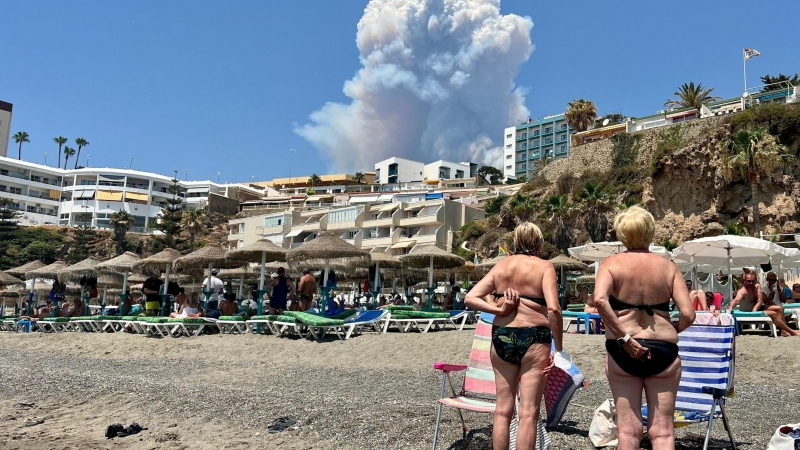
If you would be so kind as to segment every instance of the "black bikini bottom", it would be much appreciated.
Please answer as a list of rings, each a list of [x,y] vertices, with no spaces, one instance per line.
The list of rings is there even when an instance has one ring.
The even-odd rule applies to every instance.
[[[643,359],[635,359],[615,340],[610,339],[606,341],[606,349],[608,353],[622,370],[630,375],[643,378],[654,376],[666,370],[679,357],[677,344],[658,340],[642,339],[635,339],[642,346],[649,349],[649,353],[644,355]]]
[[[540,343],[546,344],[550,346],[552,337],[549,327],[545,326],[528,327],[522,328],[492,326],[492,344],[497,354],[502,360],[511,364],[521,364],[523,358],[529,349],[533,344]]]

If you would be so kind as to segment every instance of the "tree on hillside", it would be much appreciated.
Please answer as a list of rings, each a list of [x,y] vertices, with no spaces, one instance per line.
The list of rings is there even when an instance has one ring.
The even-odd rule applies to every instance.
[[[66,146],[65,148],[64,146],[64,166],[66,169],[68,161],[71,156],[75,155],[76,151],[70,147]]]
[[[555,159],[552,157],[547,155],[543,155],[542,157],[538,159],[531,162],[530,163],[531,168],[529,170],[531,180],[537,177],[545,167],[551,163]]]
[[[565,119],[570,127],[577,132],[586,131],[595,121],[597,117],[597,111],[596,107],[592,101],[583,99],[579,99],[572,102],[568,102],[568,106],[565,113]]]
[[[501,223],[512,229],[516,224],[532,220],[536,213],[538,205],[536,201],[531,197],[519,192],[511,197],[501,210]]]
[[[721,230],[720,234],[724,235],[749,236],[749,233],[746,227],[739,224],[733,221],[730,221],[726,224],[725,228]]]
[[[81,148],[89,145],[89,142],[83,138],[75,138],[75,143],[78,147],[74,168],[77,169],[79,161],[80,155]]]
[[[792,86],[796,86],[800,85],[800,78],[797,73],[790,77],[790,76],[779,73],[779,76],[773,77],[768,74],[759,78],[765,86],[762,90],[762,92],[783,89],[787,87],[787,84],[791,84]]]
[[[356,172],[353,177],[353,180],[357,183],[363,183],[366,178],[365,174],[362,172]]]
[[[735,136],[724,143],[727,153],[723,160],[722,171],[723,177],[730,182],[737,174],[750,181],[753,214],[754,234],[758,235],[760,228],[760,213],[758,199],[757,184],[762,174],[773,173],[794,162],[795,158],[787,152],[786,147],[778,143],[776,138],[768,133],[764,127],[757,129],[743,129],[738,131]]]
[[[62,150],[62,146],[68,142],[68,139],[62,136],[60,136],[53,138],[53,140],[57,145],[58,143],[58,162],[57,167],[60,168],[61,166]]]
[[[572,244],[568,226],[571,211],[571,207],[566,196],[558,195],[551,195],[544,205],[545,213],[550,216],[549,220],[555,223],[552,234],[553,244],[565,254]]]
[[[198,233],[202,232],[207,226],[208,221],[205,210],[201,209],[197,209],[195,210],[183,210],[181,218],[181,227],[189,233],[190,244],[193,251],[195,248],[195,239]]]
[[[12,221],[23,214],[19,211],[12,208],[14,202],[10,199],[6,198],[0,198],[0,221],[5,222]]]
[[[168,248],[177,249],[178,242],[176,238],[180,233],[182,228],[180,223],[183,209],[183,198],[179,195],[181,191],[178,178],[175,178],[171,180],[173,184],[167,188],[167,192],[173,196],[167,199],[166,205],[161,208],[161,214],[158,220],[153,220],[149,221],[149,226],[165,234],[158,237],[155,247],[156,252]]]
[[[115,240],[117,244],[117,254],[120,255],[124,252],[124,242],[126,234],[134,224],[135,220],[134,216],[126,211],[122,210],[113,213],[109,222],[112,226],[114,230]]]
[[[604,186],[598,183],[587,182],[579,190],[577,197],[582,205],[583,217],[583,223],[585,228],[593,242],[598,242],[605,241],[608,230],[608,221],[606,214],[613,209],[611,198]]]
[[[672,94],[677,98],[667,100],[664,105],[665,107],[678,109],[683,108],[693,108],[700,109],[703,104],[720,99],[720,97],[710,96],[711,92],[716,88],[707,88],[700,83],[696,87],[693,81],[688,84],[684,83],[677,91]]]
[[[24,131],[19,131],[12,136],[15,142],[19,144],[18,155],[18,159],[21,160],[21,148],[23,143],[28,143],[30,142],[28,133]]]
[[[322,183],[322,180],[320,176],[315,173],[314,173],[309,177],[308,182],[312,188],[316,186],[317,185]]]
[[[616,124],[620,124],[625,122],[625,116],[620,113],[614,113],[610,114],[607,114],[602,117],[597,118],[594,125],[594,128],[598,128],[603,126],[603,123],[607,118],[608,122],[605,126],[608,126]]]
[[[495,185],[500,184],[500,180],[503,178],[503,174],[500,170],[493,166],[485,165],[478,169],[476,173],[478,182],[484,181],[488,181],[490,185]]]

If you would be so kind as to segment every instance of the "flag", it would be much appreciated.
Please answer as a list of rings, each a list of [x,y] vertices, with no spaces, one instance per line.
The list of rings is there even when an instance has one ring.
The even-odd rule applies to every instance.
[[[509,255],[510,253],[507,248],[501,245],[499,247],[498,256],[505,255]]]
[[[753,57],[759,56],[761,54],[757,50],[749,48],[745,48],[744,51],[745,60],[749,60]]]
[[[476,253],[474,256],[474,264],[477,265],[479,264],[479,259]]]

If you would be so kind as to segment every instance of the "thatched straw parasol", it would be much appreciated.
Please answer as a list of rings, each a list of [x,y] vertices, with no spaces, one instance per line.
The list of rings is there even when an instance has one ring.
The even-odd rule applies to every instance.
[[[138,273],[147,274],[160,273],[163,269],[165,272],[164,285],[168,287],[170,280],[170,270],[175,260],[181,257],[181,253],[174,249],[168,248],[158,253],[146,258],[142,259],[133,266],[133,270]],[[171,309],[171,305],[167,305],[167,310]]]
[[[37,278],[44,279],[57,279],[58,275],[58,272],[68,267],[66,263],[62,261],[57,261],[52,264],[36,269],[31,270],[25,273],[25,277],[28,279],[33,279]]]
[[[102,261],[93,257],[89,257],[75,264],[58,271],[58,277],[60,281],[78,282],[85,277],[91,277],[96,275],[94,268]]]
[[[588,269],[588,265],[582,262],[575,259],[562,254],[555,257],[549,260],[553,265],[556,269],[571,270],[577,270],[584,271]]]
[[[140,258],[132,252],[126,252],[112,259],[99,264],[95,268],[95,272],[99,275],[101,275],[103,271],[109,271],[117,274],[121,273],[123,274],[122,287],[122,294],[121,294],[123,304],[126,299],[127,293],[126,295],[129,274],[133,271],[133,265],[140,261]]]
[[[499,255],[497,256],[489,259],[482,262],[477,265],[477,267],[484,269],[490,269],[492,268],[501,261],[509,256],[510,255]]]
[[[145,282],[151,276],[140,273],[133,273],[128,276],[128,282],[130,285],[137,284],[141,284]]]
[[[279,246],[268,240],[260,240],[252,244],[226,252],[225,256],[231,261],[250,262],[260,262],[261,264],[259,283],[259,290],[262,294],[264,289],[266,265],[268,261],[272,262],[277,261],[285,261],[287,250]]]
[[[36,260],[22,265],[15,268],[9,269],[4,272],[10,275],[18,277],[24,277],[26,273],[31,271],[45,266],[46,265],[39,260]]]
[[[322,286],[323,302],[327,302],[328,285],[328,278],[330,267],[330,260],[336,258],[358,258],[362,259],[367,258],[367,252],[356,248],[356,247],[340,238],[337,232],[328,231],[321,234],[314,240],[307,242],[296,248],[288,250],[286,255],[287,259],[290,263],[296,263],[304,260],[315,259],[319,259],[326,260]]]
[[[595,281],[595,276],[596,275],[593,274],[589,275],[585,275],[581,276],[576,279],[576,283],[583,284],[593,284]]]
[[[425,246],[416,246],[407,254],[400,257],[404,264],[411,267],[425,267],[427,264],[429,268],[428,303],[428,309],[432,309],[433,303],[433,292],[435,288],[433,280],[434,272],[435,268],[443,269],[460,267],[464,266],[465,262],[463,258],[432,245]]]
[[[4,272],[0,272],[0,286],[6,286],[22,284],[24,286],[25,282]]]
[[[173,268],[177,272],[184,272],[193,269],[208,267],[208,278],[203,279],[210,281],[205,285],[210,289],[211,284],[210,280],[213,268],[234,268],[241,263],[227,260],[224,249],[220,247],[210,245],[206,245],[200,249],[179,258],[174,261]],[[203,307],[206,308],[209,300],[213,294],[210,290],[204,292],[205,298],[203,302]]]

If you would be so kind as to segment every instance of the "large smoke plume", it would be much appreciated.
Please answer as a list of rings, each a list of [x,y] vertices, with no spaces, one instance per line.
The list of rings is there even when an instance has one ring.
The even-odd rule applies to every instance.
[[[521,64],[527,61],[533,50],[530,38],[533,23],[529,17],[500,14],[500,0],[371,0],[358,24],[356,40],[362,66],[353,78],[345,82],[343,92],[352,100],[350,104],[328,103],[310,115],[311,123],[296,127],[295,132],[307,139],[331,159],[339,170],[370,170],[378,160],[396,156],[427,162],[439,159],[474,162],[502,167],[502,129],[528,117],[529,111],[524,105],[524,92],[514,86],[514,80]]]

